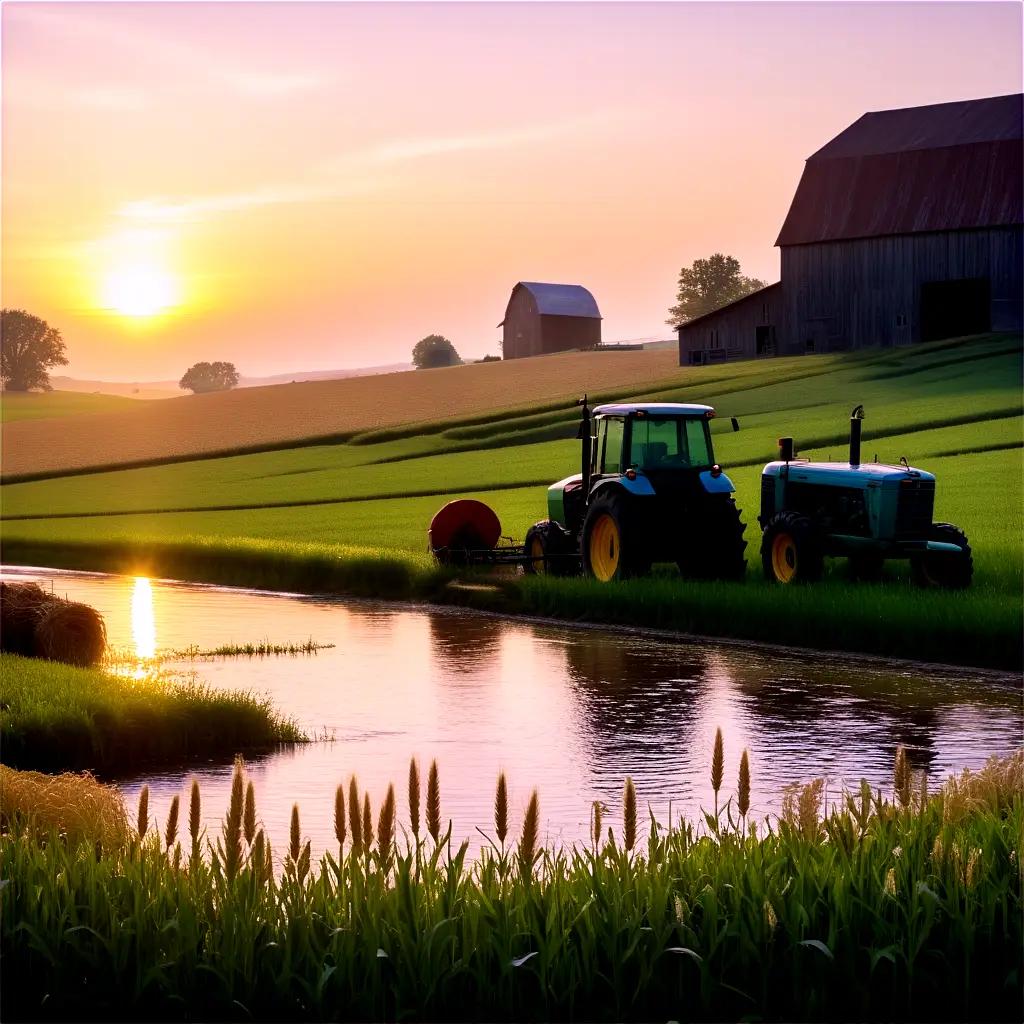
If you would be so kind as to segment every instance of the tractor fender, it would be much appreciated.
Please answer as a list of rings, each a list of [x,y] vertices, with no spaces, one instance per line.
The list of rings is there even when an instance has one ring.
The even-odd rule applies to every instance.
[[[591,500],[595,496],[606,494],[616,490],[634,497],[652,496],[656,493],[649,479],[638,474],[635,480],[631,480],[625,475],[599,482],[593,489],[591,493]]]
[[[958,545],[950,543],[929,540],[927,543],[927,550],[931,552],[939,552],[951,554],[963,554],[964,548]]]
[[[713,476],[710,470],[705,470],[699,474],[699,478],[704,488],[708,493],[713,494],[732,493],[736,489],[731,480],[724,472],[719,474],[717,477]]]

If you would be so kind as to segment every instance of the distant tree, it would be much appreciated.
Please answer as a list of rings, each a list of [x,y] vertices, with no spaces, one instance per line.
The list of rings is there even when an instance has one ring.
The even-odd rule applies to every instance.
[[[222,361],[200,362],[189,368],[179,382],[179,388],[190,390],[196,393],[205,393],[230,390],[237,386],[239,379],[239,375],[233,363]]]
[[[432,334],[420,340],[415,346],[412,353],[412,359],[415,366],[419,369],[459,365],[462,361],[450,340],[440,335]]]
[[[477,362],[484,363],[499,361],[502,361],[502,357],[494,355],[487,354],[481,359]]]
[[[60,332],[38,317],[19,309],[3,309],[0,313],[0,376],[4,389],[10,391],[28,391],[34,389],[51,390],[48,367],[68,364],[65,348]]]
[[[675,327],[720,308],[766,286],[766,282],[742,275],[739,261],[734,257],[716,253],[705,259],[698,259],[689,267],[682,268],[679,274],[677,304],[669,309],[670,316],[666,323]]]

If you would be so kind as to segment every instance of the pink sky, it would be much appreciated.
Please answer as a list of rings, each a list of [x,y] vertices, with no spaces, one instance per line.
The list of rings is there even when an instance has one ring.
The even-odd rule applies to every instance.
[[[605,341],[670,335],[663,323],[680,266],[717,250],[736,254],[747,273],[774,280],[779,264],[773,245],[806,157],[865,111],[1006,93],[1021,89],[1021,7],[1018,3],[880,4],[6,4],[3,8],[3,304],[35,311],[63,331],[75,375],[127,380],[176,378],[196,359],[229,359],[248,375],[406,361],[416,339],[443,332],[467,358],[496,351],[505,303],[517,280],[581,282],[593,291],[603,311]]]

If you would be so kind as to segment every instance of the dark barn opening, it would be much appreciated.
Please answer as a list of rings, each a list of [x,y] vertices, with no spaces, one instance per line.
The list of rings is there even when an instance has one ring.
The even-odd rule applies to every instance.
[[[991,329],[991,285],[989,277],[927,282],[921,285],[920,312],[920,332],[922,341],[932,341],[987,332]]]
[[[776,331],[774,325],[760,325],[755,328],[755,335],[756,355],[761,356],[774,356],[776,353]]]

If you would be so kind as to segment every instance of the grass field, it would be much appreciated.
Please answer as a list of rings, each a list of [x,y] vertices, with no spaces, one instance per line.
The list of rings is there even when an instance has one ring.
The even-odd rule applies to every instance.
[[[0,398],[0,417],[4,422],[65,417],[75,415],[122,411],[128,411],[137,401],[124,397],[62,391],[20,393],[6,391]]]
[[[822,794],[823,779],[793,789],[777,822],[747,822],[744,801],[758,781],[721,788],[728,810],[701,823],[646,821],[631,781],[624,786],[621,834],[605,833],[591,809],[592,841],[566,850],[539,844],[543,790],[520,816],[496,787],[494,828],[479,860],[470,861],[445,830],[443,786],[410,774],[407,805],[427,810],[399,816],[393,787],[376,814],[354,778],[339,785],[334,807],[294,807],[289,849],[270,851],[240,763],[236,768],[231,808],[218,834],[202,833],[200,792],[165,822],[151,822],[148,805],[140,805],[137,827],[86,778],[78,788],[96,811],[92,835],[81,815],[69,822],[48,779],[0,776],[7,798],[0,842],[0,917],[5,1012],[11,1019],[354,1020],[1020,1020],[1021,843],[1024,826],[1024,761],[1020,754],[955,778],[929,797],[905,765],[894,793]],[[338,847],[314,865],[302,832],[306,813],[333,816]],[[61,794],[74,796],[74,779],[63,777]]]
[[[511,414],[493,407],[470,416],[361,432],[348,442],[63,477],[4,486],[4,556],[102,568],[148,560],[166,575],[183,575],[184,564],[227,582],[272,584],[278,574],[293,586],[295,566],[307,559],[311,579],[344,581],[372,594],[368,565],[388,552],[386,576],[400,593],[381,591],[381,597],[434,593],[438,584],[423,556],[428,520],[441,504],[458,494],[478,497],[496,508],[506,534],[521,539],[528,525],[545,515],[545,486],[577,469],[576,412],[570,402],[543,401]],[[774,456],[777,436],[792,433],[802,454],[824,459],[845,459],[849,410],[857,402],[866,405],[864,456],[894,463],[901,456],[939,476],[935,517],[964,527],[974,547],[976,577],[962,622],[995,622],[1010,630],[998,650],[1019,646],[1021,601],[1024,483],[1022,479],[1021,338],[990,335],[905,349],[742,363],[678,371],[675,382],[652,383],[642,398],[708,402],[720,412],[713,424],[717,457],[732,477],[747,526],[749,579],[730,628],[739,635],[760,635],[788,600],[759,580],[757,516],[760,466]],[[893,636],[867,649],[892,651],[896,612],[879,625],[875,601],[896,597],[924,623],[944,621],[956,596],[913,591],[905,583],[905,565],[888,567],[889,588],[848,588],[838,562],[819,589],[823,616],[835,627],[815,631],[843,647],[861,648],[871,630]],[[700,615],[708,590],[673,577],[659,582],[658,621],[728,635],[726,607]],[[585,616],[587,603],[620,622],[606,595],[591,599],[585,587],[559,596],[566,617]],[[526,587],[513,603],[559,613],[555,603]],[[487,366],[519,373],[524,365],[537,372],[558,364],[554,357]],[[969,637],[960,660],[993,663]],[[426,376],[413,379],[444,384],[433,400],[442,402],[449,378]],[[921,635],[909,656],[928,658],[927,637]],[[699,608],[696,613],[667,614],[672,605]],[[356,560],[359,570],[341,571],[337,563]],[[740,431],[730,430],[730,416],[740,417]]]
[[[649,386],[652,381],[683,379],[673,351],[564,353],[537,360],[473,364],[458,367],[253,388],[142,403],[128,411],[99,414],[77,424],[72,434],[56,422],[13,422],[3,435],[4,478],[103,465],[158,462],[211,453],[288,446],[315,438],[343,439],[355,433],[435,419],[441,409],[451,416],[467,417],[540,402],[565,401],[586,390]]]
[[[149,675],[141,679],[97,669],[84,669],[2,653],[0,660],[3,706],[0,710],[0,746],[4,763],[13,767],[58,771],[86,768],[114,775],[161,763],[178,764],[190,757],[230,756],[242,749],[264,749],[305,739],[292,721],[281,718],[266,701],[246,693],[229,693]]]

